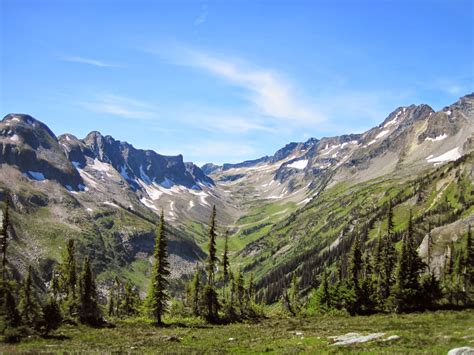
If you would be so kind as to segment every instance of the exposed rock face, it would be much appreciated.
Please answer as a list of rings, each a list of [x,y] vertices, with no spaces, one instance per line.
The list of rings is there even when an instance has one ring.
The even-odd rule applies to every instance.
[[[0,123],[0,164],[5,164],[17,167],[25,176],[31,179],[39,181],[47,179],[56,181],[72,190],[80,190],[83,185],[83,180],[64,154],[54,134],[47,126],[28,115],[20,114],[8,114]]]
[[[70,135],[64,135],[59,138],[70,161],[77,161],[82,168],[86,161],[86,157],[99,160],[101,162],[111,164],[114,169],[119,172],[135,191],[138,188],[137,179],[141,179],[147,183],[155,182],[159,184],[164,183],[165,185],[174,184],[181,185],[189,188],[200,189],[199,183],[205,183],[213,185],[213,181],[203,173],[200,168],[191,163],[184,163],[182,155],[174,156],[163,156],[151,150],[144,150],[136,149],[130,144],[116,140],[110,136],[103,136],[98,132],[92,132],[82,141],[75,139]]]

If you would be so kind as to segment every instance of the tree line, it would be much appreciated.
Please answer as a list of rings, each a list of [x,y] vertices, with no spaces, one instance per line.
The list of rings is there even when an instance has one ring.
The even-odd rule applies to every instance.
[[[375,248],[363,250],[363,242],[368,239],[368,230],[364,229],[361,233],[356,235],[347,258],[339,258],[334,267],[324,265],[318,279],[319,284],[304,301],[299,295],[296,274],[281,298],[282,305],[291,314],[310,314],[343,311],[353,315],[364,315],[380,312],[408,312],[430,310],[446,307],[451,308],[472,307],[474,303],[474,248],[470,224],[459,248],[455,248],[452,242],[448,247],[443,268],[439,270],[440,274],[436,275],[435,270],[432,266],[433,254],[433,243],[430,226],[427,238],[427,263],[423,262],[417,250],[419,244],[416,239],[414,231],[414,219],[410,211],[408,227],[403,235],[397,252],[394,234],[393,211],[390,204],[387,213],[387,229],[384,235],[377,238]]]
[[[208,254],[203,267],[197,268],[181,300],[172,298],[169,291],[170,269],[167,244],[168,232],[163,212],[157,225],[153,256],[153,262],[147,295],[142,298],[136,286],[117,277],[112,281],[106,302],[100,298],[90,259],[77,257],[75,240],[68,240],[61,262],[54,267],[51,279],[47,284],[47,294],[41,294],[35,286],[33,268],[29,266],[20,285],[14,277],[8,259],[8,250],[12,230],[9,201],[7,197],[0,234],[0,246],[2,261],[0,285],[0,332],[6,340],[15,341],[26,335],[35,334],[47,336],[63,324],[84,324],[95,327],[109,326],[114,319],[140,316],[149,318],[158,326],[163,325],[167,313],[185,317],[201,317],[208,322],[220,324],[264,317],[261,299],[256,297],[256,286],[252,274],[246,275],[245,271],[231,267],[228,243],[229,233],[224,234],[224,247],[220,257],[216,246],[217,232],[215,205],[210,216],[208,238]],[[371,247],[367,247],[369,227],[365,225],[351,238],[350,252],[330,259],[319,258],[317,286],[309,292],[300,289],[302,278],[295,274],[279,274],[281,306],[288,315],[295,316],[329,312],[345,312],[351,315],[371,314],[378,312],[410,312],[436,308],[444,305],[461,307],[472,306],[474,302],[474,249],[471,226],[463,238],[462,247],[449,244],[441,274],[437,276],[432,266],[433,242],[429,226],[427,245],[428,259],[425,265],[416,250],[419,244],[414,230],[416,218],[410,213],[407,231],[395,233],[394,229],[392,201],[385,210],[387,226],[384,235],[378,237]],[[318,250],[313,250],[313,259],[317,261]]]
[[[185,300],[172,300],[169,291],[170,264],[168,260],[167,231],[163,211],[157,227],[153,255],[154,259],[146,297],[141,298],[137,287],[116,277],[109,288],[107,304],[101,304],[94,275],[89,258],[85,257],[81,266],[77,257],[76,244],[74,240],[68,240],[62,261],[53,268],[51,280],[47,284],[47,294],[41,294],[35,286],[33,269],[30,265],[20,285],[14,277],[7,257],[12,229],[9,207],[9,200],[6,196],[2,227],[0,231],[0,245],[2,261],[2,267],[0,283],[0,333],[6,341],[17,341],[25,336],[35,334],[45,337],[65,323],[74,325],[83,324],[95,327],[111,326],[110,319],[144,316],[150,319],[158,326],[164,325],[163,317],[171,311],[182,316],[201,317],[212,323],[225,323],[260,317],[263,313],[255,301],[254,285],[252,275],[246,281],[241,269],[236,273],[231,270],[228,246],[228,232],[225,236],[225,244],[222,257],[218,258],[216,244],[216,207],[213,207],[209,225],[209,235],[208,254],[205,271],[198,267],[187,287]]]

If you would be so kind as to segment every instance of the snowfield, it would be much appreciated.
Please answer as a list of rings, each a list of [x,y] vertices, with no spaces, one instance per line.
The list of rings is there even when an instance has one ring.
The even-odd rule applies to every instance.
[[[439,141],[443,140],[449,136],[447,134],[443,134],[443,135],[438,136],[434,138],[427,137],[425,140],[426,141],[433,141],[431,142]]]
[[[452,161],[459,159],[461,156],[460,151],[459,153],[459,148],[455,148],[437,157],[429,157],[425,159],[430,163],[438,163]]]
[[[298,169],[301,170],[305,168],[308,164],[308,160],[299,160],[287,165],[287,167],[292,168]]]

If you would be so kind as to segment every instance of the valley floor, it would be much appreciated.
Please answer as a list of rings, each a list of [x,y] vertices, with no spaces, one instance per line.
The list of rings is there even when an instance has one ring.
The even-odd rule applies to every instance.
[[[349,352],[372,353],[415,353],[446,354],[451,349],[466,346],[474,347],[474,309],[464,311],[444,311],[402,315],[377,315],[366,317],[332,317],[328,316],[305,318],[268,319],[256,324],[233,324],[224,326],[194,325],[173,325],[163,328],[157,328],[142,321],[118,322],[113,329],[96,329],[85,327],[63,327],[56,333],[57,337],[48,339],[30,338],[16,345],[0,344],[0,353],[31,352],[96,352],[100,353],[117,352],[146,353],[224,353],[228,352],[251,353],[271,352],[276,353],[345,353]],[[332,345],[335,341],[329,337],[357,332],[364,336],[373,333],[386,333],[376,340],[350,345]]]

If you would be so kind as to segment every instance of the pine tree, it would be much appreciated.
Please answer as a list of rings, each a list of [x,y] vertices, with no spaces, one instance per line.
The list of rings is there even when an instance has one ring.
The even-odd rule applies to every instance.
[[[433,243],[431,231],[431,224],[429,223],[428,227],[427,246],[427,266],[428,274],[432,274],[434,270],[431,269],[432,255],[432,251]]]
[[[5,194],[5,205],[3,213],[2,228],[0,238],[0,245],[2,256],[2,276],[5,281],[6,278],[7,269],[6,271],[7,260],[7,249],[9,241],[10,224],[9,201],[8,194]]]
[[[327,271],[325,270],[322,277],[322,281],[316,293],[317,302],[319,307],[321,311],[327,311],[332,308],[333,305],[332,296],[330,292],[330,287],[329,287]]]
[[[387,219],[387,234],[383,239],[380,260],[380,273],[377,286],[380,303],[381,303],[388,299],[390,295],[390,290],[394,282],[393,273],[396,261],[396,253],[394,245],[393,236],[394,228],[393,217],[392,202],[390,201],[388,206]]]
[[[449,304],[453,304],[455,296],[454,281],[454,273],[455,255],[454,244],[452,241],[448,246],[445,255],[445,260],[443,269],[442,280],[442,286],[448,302]]]
[[[188,300],[189,306],[191,309],[192,314],[195,316],[200,316],[201,314],[201,306],[200,308],[201,303],[200,294],[201,294],[200,271],[201,270],[197,269],[194,275],[189,288],[188,296]]]
[[[465,239],[464,252],[461,271],[462,275],[462,281],[466,295],[466,303],[470,304],[474,303],[474,244],[472,240],[472,234],[471,225],[469,225],[467,234]]]
[[[371,263],[371,259],[367,252],[363,255],[363,273],[361,285],[361,295],[360,314],[370,314],[374,312],[376,305],[377,300],[375,296],[375,281],[373,277],[373,269]]]
[[[421,304],[421,299],[420,275],[424,266],[418,254],[414,236],[412,212],[410,211],[409,223],[407,232],[404,234],[402,242],[402,247],[398,261],[395,290],[395,297],[394,301],[397,312],[402,312],[416,310],[423,306]]]
[[[4,334],[9,331],[11,331],[21,325],[21,319],[17,309],[15,295],[15,287],[14,283],[8,280],[0,280],[0,334]]]
[[[91,270],[89,258],[86,258],[84,262],[83,271],[80,278],[79,284],[80,288],[79,303],[78,313],[79,321],[82,323],[94,326],[100,326],[103,322],[103,318],[99,307],[97,301],[97,294],[96,287],[93,275]]]
[[[238,303],[240,316],[241,315],[242,317],[245,313],[245,288],[243,274],[241,270],[240,269],[236,279],[236,298]]]
[[[216,252],[216,208],[214,204],[212,211],[210,220],[209,237],[209,247],[207,263],[207,283],[204,289],[204,298],[206,306],[206,316],[207,320],[213,322],[217,320],[219,306],[216,292],[214,283],[215,279],[215,269],[217,261]]]
[[[47,302],[42,311],[43,315],[42,325],[43,335],[46,336],[50,334],[54,330],[58,329],[62,321],[62,317],[61,313],[60,308],[55,298],[50,296]]]
[[[249,279],[248,282],[247,292],[249,301],[251,304],[255,303],[255,286],[254,282],[253,273],[250,273]]]
[[[392,237],[394,232],[394,228],[393,213],[392,200],[389,200],[388,204],[387,219],[387,234],[391,240]]]
[[[71,295],[75,297],[77,282],[75,251],[75,245],[73,239],[68,240],[65,264],[64,266],[65,268],[63,284],[65,289],[66,295]]]
[[[60,287],[58,273],[55,267],[52,271],[52,276],[50,284],[50,288],[52,296],[56,302],[58,299],[60,291]]]
[[[167,311],[167,301],[169,300],[169,296],[167,292],[168,280],[168,276],[170,275],[165,224],[163,210],[160,217],[160,225],[156,237],[154,253],[155,262],[153,268],[152,275],[147,302],[148,302],[148,308],[153,318],[157,325],[161,325],[163,316]]]
[[[32,268],[33,267],[29,266],[28,273],[21,291],[21,297],[19,305],[19,313],[23,323],[29,328],[33,330],[39,330],[39,326],[41,321],[41,310],[36,298],[36,295],[33,287],[32,274]]]
[[[73,320],[77,317],[78,308],[77,287],[77,273],[75,251],[75,244],[73,239],[69,239],[67,243],[66,253],[63,258],[64,262],[60,266],[60,273],[58,283],[59,283],[59,287],[64,295],[61,301],[61,305],[64,311],[64,316]]]
[[[225,239],[224,250],[222,260],[223,280],[223,299],[225,296],[225,290],[227,285],[229,269],[229,265],[228,246],[228,236],[229,232],[227,231],[225,235]]]
[[[291,313],[296,316],[299,312],[300,308],[299,301],[299,296],[298,281],[295,273],[294,275],[293,273],[290,289],[288,293],[289,306],[290,312]]]
[[[118,308],[118,313],[127,317],[137,316],[141,301],[137,289],[128,282],[126,282],[124,286],[123,298],[122,302],[120,302],[116,305]]]
[[[9,203],[8,196],[6,193],[5,198],[5,207],[3,213],[3,218],[0,239],[0,246],[2,254],[2,271],[0,275],[0,334],[4,334],[8,332],[11,332],[20,325],[21,319],[17,309],[15,294],[16,288],[16,284],[13,279],[10,278],[7,268],[7,249],[9,241],[10,220],[9,215]]]
[[[112,294],[110,294],[109,299],[107,311],[107,315],[110,317],[112,317],[116,315],[115,308],[115,304],[114,299]]]
[[[383,241],[382,237],[379,235],[377,238],[377,243],[375,249],[373,260],[373,264],[374,270],[379,276],[379,272],[381,265],[382,261],[382,257]]]
[[[228,321],[233,321],[239,318],[236,312],[236,298],[237,290],[236,283],[234,275],[230,269],[229,271],[229,277],[228,275],[229,283],[229,296],[227,302],[225,302],[224,307],[224,312],[225,316]]]
[[[350,254],[349,261],[349,281],[348,285],[351,290],[354,297],[354,302],[350,306],[349,313],[353,315],[360,312],[360,306],[362,302],[362,293],[361,289],[360,280],[362,273],[362,254],[360,248],[359,236],[356,236],[353,243]]]

